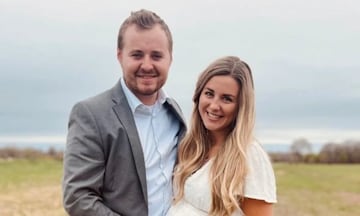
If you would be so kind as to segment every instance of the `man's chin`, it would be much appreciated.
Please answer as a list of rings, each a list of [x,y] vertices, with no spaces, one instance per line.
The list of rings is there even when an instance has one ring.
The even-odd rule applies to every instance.
[[[156,95],[159,89],[157,88],[141,88],[143,89],[139,89],[138,93],[144,96],[153,96],[155,93]]]

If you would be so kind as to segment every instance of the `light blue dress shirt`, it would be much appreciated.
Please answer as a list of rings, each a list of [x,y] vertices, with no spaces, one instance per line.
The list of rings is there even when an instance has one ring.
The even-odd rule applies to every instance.
[[[169,109],[165,108],[164,104],[166,100],[167,96],[163,90],[159,91],[158,99],[154,105],[150,106],[144,105],[127,87],[123,78],[122,77],[121,82],[124,92],[134,116],[135,121],[143,150],[146,170],[149,216],[165,216],[171,204],[173,194],[172,193],[172,174],[176,158],[178,137],[177,136],[180,126],[179,122]]]

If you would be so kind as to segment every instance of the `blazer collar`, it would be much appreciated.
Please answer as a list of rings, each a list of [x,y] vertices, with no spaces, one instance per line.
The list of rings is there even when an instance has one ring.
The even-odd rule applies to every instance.
[[[113,109],[117,116],[119,121],[121,122],[127,133],[131,147],[133,156],[135,161],[136,169],[138,175],[140,180],[143,193],[146,204],[148,201],[147,197],[146,174],[145,163],[144,156],[141,144],[132,112],[121,85],[120,79],[117,84],[113,87],[112,92],[112,99],[114,103]],[[178,135],[180,141],[185,134],[186,130],[186,122],[180,107],[176,102],[176,101],[167,96],[164,105],[168,107],[180,122],[181,126]]]
[[[142,190],[145,201],[148,202],[147,195],[146,177],[145,162],[142,148],[133,115],[128,102],[121,86],[121,82],[119,81],[112,90],[112,99],[114,103],[113,109],[115,113],[125,130],[127,134],[135,163],[137,173],[140,180]]]

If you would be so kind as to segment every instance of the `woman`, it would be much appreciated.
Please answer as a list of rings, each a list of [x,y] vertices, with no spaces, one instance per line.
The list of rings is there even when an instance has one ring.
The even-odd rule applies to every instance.
[[[268,156],[253,136],[255,118],[254,95],[254,85],[251,70],[245,62],[234,56],[227,56],[214,61],[199,77],[193,98],[194,106],[191,121],[190,130],[180,144],[178,156],[178,162],[174,174],[174,188],[175,196],[174,203],[167,214],[171,216],[184,215],[188,216],[197,215],[211,215],[215,216],[232,215],[261,216],[272,216],[272,204],[276,202],[276,189],[274,173]]]

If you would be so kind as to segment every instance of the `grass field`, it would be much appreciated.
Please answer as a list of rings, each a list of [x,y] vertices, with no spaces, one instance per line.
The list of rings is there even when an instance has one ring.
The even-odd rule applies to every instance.
[[[274,167],[277,180],[278,202],[275,206],[274,215],[277,216],[351,216],[360,215],[360,165],[316,165],[294,164],[274,164]],[[66,215],[62,207],[61,200],[61,188],[62,162],[50,159],[39,159],[35,160],[30,160],[0,161],[0,215],[9,216],[62,216]]]
[[[62,162],[51,159],[38,159],[34,160],[26,160],[0,161],[0,216],[62,216],[66,215],[62,207],[61,198],[61,188]]]
[[[274,164],[274,166],[277,182],[278,203],[275,207],[275,215],[283,216],[287,215],[290,216],[353,216],[360,215],[360,165],[324,165],[314,164],[310,165],[306,164]]]

